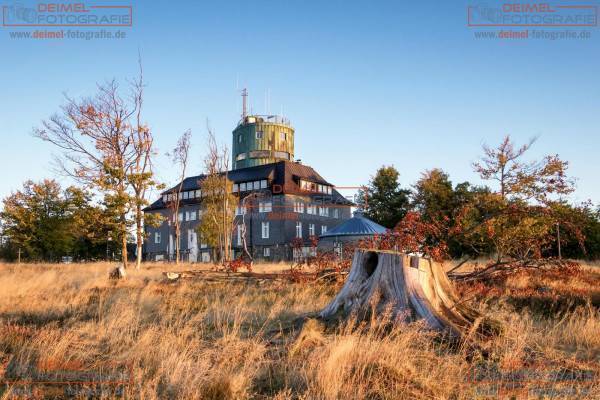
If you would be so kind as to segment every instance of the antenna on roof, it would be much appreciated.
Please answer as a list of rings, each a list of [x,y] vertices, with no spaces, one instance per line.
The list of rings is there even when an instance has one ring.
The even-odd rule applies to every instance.
[[[243,102],[242,105],[242,119],[245,119],[247,115],[247,99],[248,93],[246,88],[245,88],[242,90],[242,94],[241,94]]]

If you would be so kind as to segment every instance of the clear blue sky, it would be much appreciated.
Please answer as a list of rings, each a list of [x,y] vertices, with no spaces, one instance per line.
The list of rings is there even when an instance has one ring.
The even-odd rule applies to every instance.
[[[579,179],[573,199],[600,201],[600,28],[591,28],[591,39],[552,40],[538,39],[516,40],[475,39],[473,29],[466,26],[466,2],[270,1],[223,1],[148,1],[116,4],[133,4],[134,20],[125,40],[57,40],[11,39],[7,27],[0,32],[1,55],[0,136],[0,198],[19,188],[24,180],[54,177],[51,167],[52,146],[30,136],[33,127],[59,109],[63,91],[75,97],[94,93],[95,83],[113,77],[123,81],[136,75],[138,48],[142,54],[147,84],[145,118],[155,132],[160,153],[170,150],[181,133],[191,127],[194,141],[191,173],[200,173],[208,118],[221,141],[229,144],[231,132],[239,118],[241,102],[236,86],[248,88],[253,112],[264,113],[266,89],[270,89],[271,112],[284,111],[296,128],[296,155],[337,186],[364,185],[381,164],[392,164],[400,171],[403,185],[413,184],[423,170],[439,167],[447,171],[455,183],[466,180],[478,182],[470,164],[479,157],[482,143],[496,144],[507,133],[520,142],[540,136],[530,155],[534,157],[556,153],[570,162],[570,173]],[[172,184],[175,172],[163,156],[157,163],[159,178]]]

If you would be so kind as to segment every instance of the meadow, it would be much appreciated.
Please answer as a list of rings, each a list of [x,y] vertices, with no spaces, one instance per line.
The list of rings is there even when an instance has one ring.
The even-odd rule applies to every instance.
[[[315,317],[339,289],[341,282],[293,283],[282,281],[237,280],[207,281],[200,278],[183,279],[175,283],[166,282],[162,271],[177,269],[170,264],[144,264],[140,271],[130,269],[125,280],[112,281],[107,278],[113,264],[0,264],[0,379],[4,379],[0,398],[45,396],[46,391],[65,389],[59,385],[31,384],[35,371],[97,371],[110,365],[128,372],[121,392],[106,390],[99,395],[106,398],[177,399],[414,399],[529,398],[600,398],[600,274],[594,264],[577,271],[523,272],[494,283],[461,284],[457,286],[465,301],[503,323],[503,333],[479,344],[455,342],[428,330],[420,323],[392,323],[385,315],[366,321],[349,320],[336,324],[326,324]],[[254,269],[259,272],[282,266],[258,266]],[[178,270],[195,269],[199,266],[182,264]]]

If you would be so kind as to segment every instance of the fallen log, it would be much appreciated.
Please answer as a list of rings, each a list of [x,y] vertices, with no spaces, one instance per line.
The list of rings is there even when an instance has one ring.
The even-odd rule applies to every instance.
[[[351,315],[363,317],[373,312],[380,313],[391,310],[393,320],[423,320],[430,329],[447,332],[456,337],[461,337],[480,334],[486,335],[500,331],[500,325],[494,321],[484,317],[461,301],[444,272],[441,264],[422,257],[390,251],[357,249],[354,254],[352,265],[345,284],[337,295],[320,314],[321,319],[330,320]]]

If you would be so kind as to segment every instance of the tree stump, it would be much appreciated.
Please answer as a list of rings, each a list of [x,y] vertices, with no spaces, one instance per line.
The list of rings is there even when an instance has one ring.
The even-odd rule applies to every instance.
[[[335,298],[319,315],[324,319],[332,319],[341,316],[356,315],[360,317],[372,312],[380,313],[391,309],[393,320],[423,320],[430,329],[449,332],[453,336],[462,336],[476,334],[487,334],[499,331],[499,325],[493,321],[486,319],[477,312],[461,302],[440,264],[426,258],[389,251],[362,249],[357,249],[354,254],[352,265],[346,282]]]
[[[124,264],[119,264],[119,265],[112,270],[111,270],[109,274],[109,278],[114,280],[123,279],[126,277],[126,270],[123,265]]]

